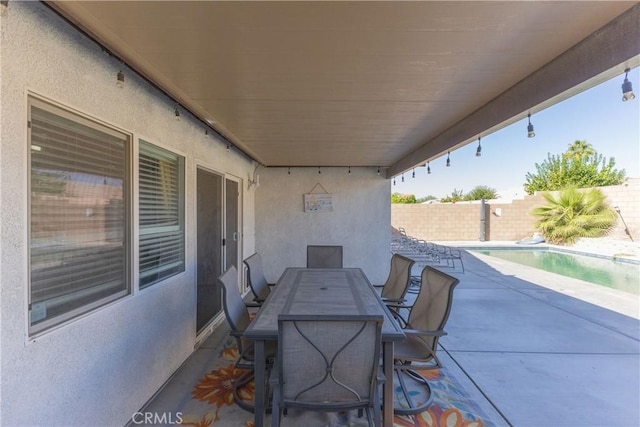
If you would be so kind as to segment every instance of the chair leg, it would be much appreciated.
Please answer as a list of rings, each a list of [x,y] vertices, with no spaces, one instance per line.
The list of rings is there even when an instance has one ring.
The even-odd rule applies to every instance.
[[[426,379],[416,372],[412,370],[396,369],[397,378],[403,395],[407,403],[407,407],[400,407],[394,404],[394,413],[400,415],[414,415],[425,411],[429,407],[431,406],[433,395],[432,395],[430,386]],[[411,380],[419,384],[420,387],[424,388],[424,394],[419,394],[419,396],[424,396],[424,402],[420,404],[416,403],[407,384],[407,380]]]
[[[239,389],[240,390],[252,381],[256,380],[255,378],[253,370],[249,370],[237,378],[233,388],[233,395],[234,403],[243,409],[251,413],[255,413],[255,407],[254,402],[250,402],[243,399],[240,395]],[[269,401],[270,390],[268,383],[264,385],[265,389],[265,394],[267,402],[267,407],[266,412],[267,414],[271,413],[272,402]],[[259,386],[256,383],[255,387]],[[267,379],[269,376],[267,372]]]
[[[382,426],[382,419],[381,406],[382,408],[381,400],[378,393],[378,396],[374,399],[373,412],[373,425],[376,426]],[[371,421],[369,418],[369,423],[371,423]],[[378,404],[374,403],[378,401]]]
[[[271,427],[277,427],[280,425],[282,413],[279,406],[279,392],[278,387],[275,387],[273,398],[272,408],[271,415],[272,415],[271,420]]]
[[[252,402],[250,403],[240,397],[239,390],[241,389],[252,381],[254,380],[254,371],[250,370],[238,377],[238,378],[234,384],[233,389],[233,398],[236,405],[249,412],[254,413],[255,407]]]

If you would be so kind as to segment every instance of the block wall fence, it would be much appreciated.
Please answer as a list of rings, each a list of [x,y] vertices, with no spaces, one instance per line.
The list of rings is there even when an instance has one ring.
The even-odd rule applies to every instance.
[[[439,204],[391,204],[391,224],[393,228],[404,227],[408,235],[430,241],[481,241],[481,203],[477,201]],[[507,202],[501,202],[497,200],[490,200],[485,202],[485,241],[517,241],[533,234],[536,230],[535,224],[536,220],[532,214],[533,209],[546,203],[541,191],[533,195]],[[625,229],[623,219],[634,241],[640,241],[640,178],[629,178],[620,186],[598,187],[605,195],[610,206],[619,208],[618,222],[609,235],[612,239],[631,240]]]

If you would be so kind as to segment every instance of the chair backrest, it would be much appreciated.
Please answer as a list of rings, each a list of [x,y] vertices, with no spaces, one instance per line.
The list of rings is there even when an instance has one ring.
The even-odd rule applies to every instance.
[[[240,294],[238,287],[238,274],[235,266],[232,266],[217,279],[222,288],[223,298],[223,307],[226,318],[230,326],[232,332],[237,333],[243,333],[246,329],[250,322],[249,312]],[[238,341],[239,351],[241,355],[250,343],[245,338],[241,337]]]
[[[247,268],[248,272],[248,283],[256,299],[263,302],[271,292],[264,274],[262,260],[260,254],[255,253],[243,261]]]
[[[307,247],[307,268],[342,268],[343,264],[343,246],[331,246],[309,245]]]
[[[278,319],[278,355],[277,360],[281,386],[280,401],[283,406],[320,410],[333,410],[371,406],[374,398],[379,362],[382,316],[348,315],[280,315]]]
[[[448,319],[452,307],[453,291],[460,280],[430,266],[426,266],[423,270],[421,276],[421,284],[419,293],[410,311],[407,321],[407,328],[425,331],[442,331]],[[420,337],[426,345],[435,352],[436,347],[438,340],[438,336]]]
[[[394,254],[391,259],[391,266],[388,278],[383,287],[381,295],[383,298],[399,300],[404,298],[410,285],[411,277],[411,271],[415,261],[399,254]]]

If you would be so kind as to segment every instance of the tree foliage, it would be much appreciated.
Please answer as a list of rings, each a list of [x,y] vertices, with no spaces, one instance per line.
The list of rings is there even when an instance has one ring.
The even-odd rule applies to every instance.
[[[575,140],[568,148],[563,154],[563,156],[572,159],[579,160],[585,157],[595,156],[597,153],[594,149],[590,144],[583,140]]]
[[[471,201],[485,199],[485,200],[494,199],[498,197],[496,190],[490,187],[481,185],[476,187],[466,194],[461,190],[454,189],[454,191],[450,195],[443,197],[440,201],[444,203],[451,202],[455,203],[461,201]]]
[[[498,195],[495,189],[487,186],[477,186],[469,192],[464,196],[464,200],[479,200],[483,199],[487,200],[494,199],[498,198]]]
[[[416,203],[416,199],[415,195],[411,194],[407,194],[393,193],[391,196],[391,203],[394,204],[414,204]]]
[[[598,188],[580,192],[575,188],[571,187],[564,190],[556,197],[550,193],[543,194],[548,204],[534,209],[533,213],[538,219],[536,225],[548,242],[555,244],[571,244],[581,237],[600,237],[607,234],[615,224],[617,220],[616,212],[606,204],[604,195]]]
[[[444,203],[452,202],[453,203],[464,200],[463,199],[463,191],[461,190],[454,189],[451,195],[446,196],[442,198],[441,199],[440,201]]]
[[[527,173],[524,188],[528,195],[538,191],[555,191],[570,187],[583,188],[602,186],[619,185],[625,180],[625,170],[616,170],[614,158],[608,159],[595,151],[592,146],[584,141],[575,141],[562,155],[553,155],[549,154],[544,162],[535,164],[536,173]]]

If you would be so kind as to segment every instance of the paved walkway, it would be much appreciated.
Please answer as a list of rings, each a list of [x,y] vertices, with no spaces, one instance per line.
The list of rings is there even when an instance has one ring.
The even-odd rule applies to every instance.
[[[446,327],[448,335],[440,341],[444,351],[450,358],[445,364],[455,363],[465,373],[471,387],[478,393],[477,399],[485,404],[486,410],[499,413],[506,426],[553,426],[640,427],[640,317],[638,296],[629,294],[487,256],[464,253],[465,272],[442,269],[461,279],[455,291],[452,312]]]

